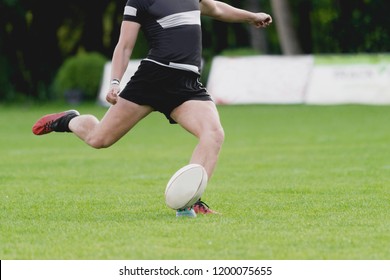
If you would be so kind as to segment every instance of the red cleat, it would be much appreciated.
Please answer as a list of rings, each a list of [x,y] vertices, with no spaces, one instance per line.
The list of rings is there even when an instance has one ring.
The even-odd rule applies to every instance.
[[[42,135],[47,134],[54,131],[57,132],[70,132],[68,125],[71,119],[75,117],[80,115],[78,111],[74,110],[70,110],[65,112],[50,114],[46,115],[42,117],[36,122],[32,128],[32,132],[36,135]]]
[[[220,214],[220,213],[210,209],[208,205],[204,202],[200,200],[198,200],[193,206],[193,208],[196,214]]]

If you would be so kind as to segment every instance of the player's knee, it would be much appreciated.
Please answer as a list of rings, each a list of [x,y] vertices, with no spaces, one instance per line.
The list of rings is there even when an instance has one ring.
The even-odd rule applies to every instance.
[[[109,147],[110,145],[111,147],[111,143],[109,143],[106,139],[99,137],[90,137],[85,140],[85,141],[88,145],[96,149],[100,149]]]
[[[224,131],[222,127],[218,127],[213,129],[207,133],[208,137],[210,137],[211,140],[213,144],[216,148],[220,148],[222,145],[224,141],[225,137]]]

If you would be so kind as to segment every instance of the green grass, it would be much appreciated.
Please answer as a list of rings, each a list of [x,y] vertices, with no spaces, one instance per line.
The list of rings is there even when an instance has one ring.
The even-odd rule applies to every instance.
[[[219,108],[226,135],[226,139],[217,169],[204,195],[204,200],[224,215],[220,216],[199,216],[195,219],[176,219],[173,211],[165,206],[163,193],[169,177],[179,168],[187,163],[196,140],[176,125],[170,125],[161,114],[154,113],[110,149],[94,150],[70,134],[54,134],[38,137],[31,134],[31,125],[43,114],[68,108],[57,105],[37,107],[9,107],[2,105],[0,111],[0,259],[225,259],[390,259],[390,128],[390,106],[305,106],[301,105],[271,106],[224,106]],[[85,105],[78,108],[81,112],[103,116],[105,109],[94,105]]]

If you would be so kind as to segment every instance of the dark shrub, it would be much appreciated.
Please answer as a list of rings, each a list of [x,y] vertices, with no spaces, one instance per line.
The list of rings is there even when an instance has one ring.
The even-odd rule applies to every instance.
[[[55,78],[53,87],[55,96],[61,99],[67,99],[70,95],[72,98],[72,103],[77,102],[77,97],[74,93],[78,93],[82,99],[87,101],[94,100],[97,98],[98,93],[104,69],[104,66],[107,60],[104,56],[98,53],[82,53],[66,60],[59,70]]]

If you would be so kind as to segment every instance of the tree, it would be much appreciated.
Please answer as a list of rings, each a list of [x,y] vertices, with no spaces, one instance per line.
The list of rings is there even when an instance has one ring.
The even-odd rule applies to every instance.
[[[249,30],[250,42],[252,48],[262,53],[267,53],[268,51],[268,42],[266,36],[266,31],[263,29],[257,29],[252,26],[248,26]],[[259,0],[247,0],[245,5],[244,8],[251,11],[262,11],[261,6]]]
[[[390,33],[389,29],[390,23],[390,18],[388,14],[390,7],[390,1],[366,0],[343,1],[337,0],[338,16],[334,21],[332,25],[334,37],[339,43],[339,51],[345,53],[352,52],[371,52],[375,51],[386,52],[390,52]]]
[[[299,42],[297,34],[294,27],[293,20],[293,16],[289,4],[288,0],[271,0],[271,4],[275,22],[281,47],[283,54],[289,55],[302,54],[302,49]]]
[[[111,0],[99,1],[99,5],[93,4],[95,9],[91,9],[92,1],[81,2],[74,0],[69,0],[62,3],[60,9],[56,1],[42,0],[31,1],[25,0],[0,0],[0,68],[5,78],[0,79],[0,100],[8,99],[15,100],[20,94],[37,99],[48,99],[50,92],[50,87],[58,69],[64,60],[82,50],[93,51],[97,50],[103,54],[112,53],[113,44],[104,45],[103,38],[103,14],[108,4],[115,1]],[[113,30],[117,33],[116,17],[112,17]]]

